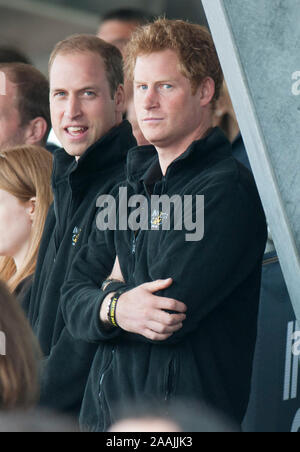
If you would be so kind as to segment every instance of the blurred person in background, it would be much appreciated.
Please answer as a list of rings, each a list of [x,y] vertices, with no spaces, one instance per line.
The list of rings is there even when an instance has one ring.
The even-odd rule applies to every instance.
[[[233,156],[251,171],[251,167],[239,127],[228,89],[226,82],[224,80],[220,97],[215,104],[213,115],[213,126],[221,128],[232,145],[232,152]]]
[[[228,90],[226,82],[224,80],[220,96],[216,103],[213,116],[213,126],[221,128],[227,137],[231,144],[237,136],[239,132],[239,127],[233,107],[231,99]]]
[[[7,46],[0,46],[0,63],[17,63],[32,64],[29,58],[22,52],[18,49],[13,47]]]
[[[146,401],[140,400],[137,404],[130,400],[122,407],[116,408],[117,418],[112,426],[110,427],[109,432],[240,432],[240,427],[221,413],[206,404],[187,399],[171,401],[166,409],[161,403],[153,401]]]
[[[132,33],[136,30],[137,27],[144,25],[154,19],[146,12],[138,9],[123,8],[110,11],[102,17],[97,34],[99,38],[116,46],[121,52],[124,58],[124,50],[131,37]]]
[[[49,84],[45,76],[31,65],[22,63],[0,63],[1,82],[5,86],[1,86],[0,95],[0,150],[10,147],[26,144],[45,146],[51,128],[51,124],[49,102]]]
[[[7,283],[10,291],[14,293],[21,303],[26,290],[31,284],[36,265],[38,251],[48,210],[52,200],[51,180],[52,162],[52,155],[41,147],[27,145],[4,150],[0,152],[0,257],[0,278]]]
[[[0,281],[0,329],[1,335],[0,339],[1,343],[0,364],[0,412],[15,409],[28,409],[35,405],[38,398],[38,360],[40,352],[31,330],[27,322],[20,306],[16,300],[9,292],[5,284]]]
[[[132,34],[137,28],[146,24],[152,21],[153,17],[145,11],[137,9],[125,8],[109,11],[107,14],[103,16],[97,33],[98,37],[116,46],[121,52],[124,59],[125,57],[125,50],[126,46],[130,40]],[[125,88],[126,102],[124,112],[133,129],[133,133],[139,145],[149,144],[142,133],[137,121],[133,100],[133,94],[132,83],[125,80]]]

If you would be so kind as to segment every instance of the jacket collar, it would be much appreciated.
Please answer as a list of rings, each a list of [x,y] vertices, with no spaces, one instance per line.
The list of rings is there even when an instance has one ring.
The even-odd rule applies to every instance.
[[[136,141],[132,134],[132,129],[130,123],[125,119],[120,125],[113,128],[108,133],[87,149],[80,159],[77,161],[62,148],[55,151],[54,156],[54,161],[52,179],[53,188],[68,179],[72,181],[73,186],[80,183],[81,187],[85,182],[87,183],[100,172],[106,171],[122,162],[125,161],[128,150],[136,145]]]
[[[208,156],[212,155],[213,152],[222,148],[227,155],[231,155],[231,147],[229,142],[221,130],[216,127],[210,131],[207,136],[199,140],[193,142],[184,153],[171,163],[167,170],[166,179],[170,179],[179,169],[192,166],[198,171],[204,163]],[[136,184],[144,181],[148,185],[152,184],[162,177],[157,151],[154,146],[144,146],[131,149],[128,154],[127,159],[127,175],[129,184]]]

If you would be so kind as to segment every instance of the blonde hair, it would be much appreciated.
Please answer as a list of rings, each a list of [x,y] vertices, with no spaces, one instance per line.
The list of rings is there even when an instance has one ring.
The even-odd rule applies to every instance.
[[[35,338],[19,304],[16,300],[9,292],[5,284],[0,281],[0,329],[2,336],[2,340],[5,336],[5,345],[0,352],[5,348],[4,356],[0,355],[0,409],[29,408],[37,401],[39,391],[38,376],[38,361],[41,357],[41,353],[39,347]]]
[[[176,51],[179,61],[179,68],[183,75],[190,80],[193,94],[206,77],[211,77],[215,83],[215,91],[214,100],[218,100],[223,81],[223,74],[213,40],[208,30],[203,26],[192,24],[182,20],[169,20],[165,18],[159,18],[154,22],[139,28],[134,32],[126,48],[125,63],[125,74],[127,79],[132,81],[137,57],[141,55],[147,55],[152,53],[169,49]]]
[[[25,203],[29,201],[32,197],[36,197],[35,210],[31,233],[30,244],[27,256],[21,268],[17,272],[13,257],[4,257],[0,258],[0,278],[6,282],[11,292],[13,292],[21,281],[34,273],[40,243],[48,210],[53,198],[51,187],[52,157],[50,153],[42,147],[36,146],[19,146],[0,152],[0,189],[5,190],[17,198],[20,202]]]

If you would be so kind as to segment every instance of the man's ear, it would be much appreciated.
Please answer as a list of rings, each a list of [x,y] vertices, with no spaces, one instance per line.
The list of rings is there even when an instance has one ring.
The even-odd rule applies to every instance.
[[[124,113],[126,109],[125,94],[124,86],[120,84],[117,89],[114,97],[116,110],[116,113]]]
[[[37,117],[30,121],[30,122],[27,127],[25,135],[25,140],[26,144],[33,145],[41,145],[41,142],[42,143],[47,130],[47,124],[46,120],[42,117]]]
[[[204,107],[211,103],[215,93],[215,84],[214,80],[210,77],[206,77],[202,82],[197,91],[199,96],[200,106]]]
[[[27,203],[26,209],[27,213],[28,214],[31,221],[32,222],[33,222],[36,210],[36,197],[32,197]]]

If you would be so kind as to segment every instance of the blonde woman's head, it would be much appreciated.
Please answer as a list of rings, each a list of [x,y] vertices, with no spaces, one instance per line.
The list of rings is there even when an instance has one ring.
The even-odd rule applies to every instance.
[[[0,254],[2,258],[0,264],[0,276],[7,284],[12,292],[21,281],[34,272],[38,250],[47,214],[52,198],[51,184],[52,160],[51,154],[43,148],[36,146],[20,146],[0,152]]]

